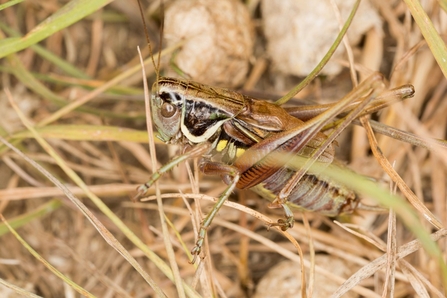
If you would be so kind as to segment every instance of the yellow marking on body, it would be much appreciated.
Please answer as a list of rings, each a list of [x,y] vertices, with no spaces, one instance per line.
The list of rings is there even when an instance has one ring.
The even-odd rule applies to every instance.
[[[219,140],[219,141],[216,147],[216,151],[219,152],[220,152],[225,149],[228,143],[228,140]]]
[[[237,148],[236,153],[236,157],[240,157],[245,151],[245,149],[241,148]]]

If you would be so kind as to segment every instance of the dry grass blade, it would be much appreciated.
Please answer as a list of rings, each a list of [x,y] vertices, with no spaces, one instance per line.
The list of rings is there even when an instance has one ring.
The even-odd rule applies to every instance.
[[[124,248],[167,297],[255,297],[302,296],[327,297],[344,293],[342,297],[444,297],[446,234],[444,228],[435,233],[437,242],[430,238],[430,233],[447,224],[447,110],[446,49],[441,37],[447,34],[445,22],[445,1],[330,0],[325,1],[277,0],[164,1],[165,12],[159,1],[143,0],[140,12],[136,0],[58,0],[36,1],[4,0],[0,6],[0,56],[12,53],[0,60],[0,135],[57,179],[66,189],[55,186],[17,153],[0,142],[0,211],[19,234],[55,268],[97,297],[146,297],[157,295],[132,264],[117,251]],[[282,210],[268,208],[271,202],[250,191],[235,190],[207,230],[200,261],[197,267],[189,263],[201,221],[227,187],[219,177],[202,175],[197,162],[193,158],[164,173],[157,186],[148,190],[151,201],[132,203],[138,186],[146,182],[152,172],[182,153],[185,148],[163,144],[159,139],[149,142],[158,155],[147,148],[151,123],[147,124],[141,80],[146,76],[149,84],[178,75],[219,88],[231,88],[253,98],[275,101],[285,95],[302,91],[287,102],[286,113],[305,122],[295,133],[308,129],[331,135],[326,144],[335,148],[337,162],[327,169],[328,189],[342,180],[363,205],[395,209],[396,227],[383,212],[359,210],[333,219],[314,213],[302,214],[289,204],[296,223],[284,234],[266,228],[283,217]],[[79,294],[48,270],[17,241],[4,224],[0,223],[0,296],[4,295],[3,286],[25,290],[28,296],[59,297]],[[20,109],[34,125],[34,131],[51,145],[58,157],[50,156],[11,108],[3,89],[9,89]],[[361,93],[355,85],[374,73],[383,73],[385,91],[362,108],[371,88]],[[146,72],[142,74],[137,47],[146,47],[141,17],[145,21],[154,59],[147,49],[142,50]],[[378,141],[370,143],[358,117],[367,115]],[[389,194],[387,171],[401,183],[396,195]],[[66,197],[67,189],[87,207],[75,207]],[[213,111],[214,100],[207,99],[202,106],[205,112]],[[348,124],[345,117],[357,107],[359,114],[350,116],[357,127]],[[64,170],[56,163],[57,158],[76,173]],[[336,164],[349,170],[330,174]],[[247,129],[256,134],[262,126],[247,125]],[[302,167],[308,160],[296,164],[298,171],[309,175]],[[103,237],[123,245],[112,248]],[[405,191],[416,208],[403,199]],[[345,43],[335,50],[343,35]],[[99,220],[113,237],[97,224]],[[388,167],[390,162],[400,178]],[[193,142],[190,146],[203,153]],[[316,151],[324,151],[319,142]]]
[[[137,65],[132,68],[122,73],[106,83],[99,87],[82,97],[60,109],[60,110],[54,113],[48,118],[42,121],[37,125],[44,126],[49,124],[55,121],[66,114],[83,105],[94,98],[102,93],[131,75],[140,71],[141,65]],[[178,46],[178,45],[165,50],[164,53],[169,53],[175,50]],[[152,63],[151,59],[147,59],[142,65],[146,65]]]
[[[40,255],[21,237],[8,223],[4,217],[0,213],[0,218],[5,225],[7,226],[10,231],[31,254],[41,262],[50,270],[56,275],[82,295],[86,297],[96,297],[86,290],[75,283],[71,281],[69,277],[64,275],[59,271]],[[35,296],[31,293],[27,293],[32,297]],[[0,139],[2,142],[5,139]],[[33,160],[27,160],[32,161]],[[20,291],[17,292],[20,293]]]
[[[268,239],[257,233],[243,228],[238,225],[216,218],[213,223],[235,231],[252,239],[259,242],[264,245],[287,258],[300,264],[306,268],[310,268],[314,267],[315,272],[326,276],[340,284],[345,280],[320,266],[314,266],[307,260],[301,258],[298,251],[298,255],[277,243]],[[227,201],[224,205],[248,214],[264,222],[266,226],[273,224],[275,221],[261,213],[234,202]],[[161,195],[161,198],[166,199],[176,197],[184,197],[205,200],[213,202],[217,202],[217,198],[201,194],[186,194],[170,193]],[[371,297],[379,297],[372,292],[372,291],[360,286],[356,286],[352,289],[357,293]],[[188,214],[187,210],[165,206],[164,208],[166,212],[178,214]],[[278,232],[282,234],[291,242],[296,242],[296,239],[286,232],[277,227],[273,227]],[[142,200],[146,201],[155,200],[156,198],[151,196]],[[151,205],[140,205],[144,208],[151,208]],[[129,207],[137,207],[138,205],[133,204],[131,205],[125,204]],[[297,244],[293,246],[298,249]]]
[[[382,296],[386,297],[388,290],[388,286],[389,288],[390,296],[394,298],[395,286],[396,258],[397,249],[396,236],[396,217],[394,211],[390,209],[389,215],[388,226],[387,251],[386,249],[388,258],[387,261],[386,274],[386,278],[383,289]]]
[[[309,283],[307,289],[308,290],[307,294],[309,297],[313,297],[313,291],[315,284],[314,276],[315,272],[315,251],[313,243],[312,234],[309,222],[307,219],[305,214],[304,213],[302,214],[303,218],[303,222],[305,227],[308,234],[309,240],[310,262],[311,265],[309,275]],[[304,271],[302,268],[302,276],[304,276]],[[304,279],[301,283],[303,285],[305,285]],[[303,290],[307,287],[302,286]]]
[[[13,291],[18,294],[22,295],[22,297],[40,298],[43,296],[39,296],[29,292],[24,289],[21,288],[16,286],[13,284],[9,283],[2,279],[0,279],[0,285],[1,285],[5,288],[11,289],[11,291]]]
[[[382,268],[386,265],[388,256],[387,255],[383,255],[364,267],[351,277],[340,287],[338,291],[334,293],[332,297],[341,297],[345,293],[349,291],[353,286],[358,284],[362,280],[370,276]],[[416,240],[409,243],[399,247],[396,257],[397,261],[398,260],[420,249],[422,246],[421,241]],[[442,229],[433,234],[432,237],[433,241],[436,241],[443,237],[447,236],[447,230]]]
[[[159,296],[164,297],[164,293],[146,272],[122,245],[117,240],[87,207],[78,199],[63,185],[48,172],[37,164],[33,162],[33,166],[36,168],[61,189],[62,189],[64,193],[79,209],[89,220],[105,240],[125,258],[143,277]],[[78,177],[74,171],[70,169],[56,153],[47,142],[38,135],[29,121],[22,113],[14,101],[9,91],[5,90],[6,93],[10,102],[26,127],[31,131],[36,139],[40,144],[58,163],[61,168],[70,175],[75,182],[99,205],[103,204],[100,199],[90,192],[82,180]],[[3,139],[3,143],[18,153],[18,150],[13,147]],[[27,162],[32,162],[29,158]],[[104,204],[105,210],[108,210]]]
[[[421,212],[428,221],[434,226],[439,229],[443,228],[442,224],[431,212],[416,196],[397,173],[387,159],[383,155],[378,145],[371,127],[369,123],[365,117],[362,117],[360,120],[367,132],[368,138],[370,142],[372,150],[378,161],[391,178],[408,199],[411,204],[420,212]]]
[[[403,266],[402,270],[403,272],[408,278],[413,288],[418,295],[420,297],[427,298],[431,297],[430,296],[427,290],[424,286],[422,282],[410,271],[408,267],[404,266]]]
[[[423,296],[430,297],[428,291],[434,294],[432,295],[442,298],[446,296],[440,291],[418,270],[408,262],[402,259],[398,261],[400,266],[404,269],[402,270],[407,277],[411,282],[412,285],[420,296],[425,297]]]
[[[161,194],[158,181],[156,181],[155,185],[158,209],[160,217],[163,234],[163,238],[168,255],[169,260],[173,274],[175,283],[177,288],[177,293],[181,298],[186,297],[185,292],[183,288],[182,281],[177,264],[175,260],[174,250],[171,243],[165,218],[166,217],[163,209],[163,205],[160,196]],[[152,129],[152,125],[150,105],[149,101],[150,101],[149,91],[146,80],[143,80],[145,100],[146,113],[147,117],[148,136],[151,158],[152,168],[155,170],[157,166],[154,137]],[[145,76],[144,63],[141,54],[140,50],[138,48],[138,52],[140,56],[140,61],[142,66],[143,78],[147,77]]]

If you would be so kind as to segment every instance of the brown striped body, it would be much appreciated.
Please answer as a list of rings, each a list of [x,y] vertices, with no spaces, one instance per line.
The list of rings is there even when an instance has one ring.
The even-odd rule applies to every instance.
[[[211,143],[210,150],[206,155],[208,160],[229,165],[235,168],[241,175],[236,187],[242,189],[250,188],[271,201],[281,190],[295,172],[287,166],[287,160],[276,158],[280,155],[295,154],[304,157],[310,157],[315,149],[319,148],[326,138],[325,134],[319,132],[303,143],[302,132],[290,138],[288,132],[304,123],[290,115],[280,106],[261,100],[254,99],[230,90],[211,87],[194,82],[167,78],[162,78],[153,86],[152,105],[152,113],[155,125],[163,142],[194,145],[205,142]],[[330,216],[335,216],[341,213],[354,211],[358,203],[358,199],[355,193],[319,174],[307,173],[294,188],[288,199],[292,206]],[[316,161],[331,164],[334,158],[334,150],[331,144]],[[275,142],[268,142],[274,138]]]

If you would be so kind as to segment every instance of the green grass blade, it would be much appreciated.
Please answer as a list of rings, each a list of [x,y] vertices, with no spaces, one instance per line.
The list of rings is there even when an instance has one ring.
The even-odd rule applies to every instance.
[[[0,5],[0,11],[6,8],[17,4],[23,2],[23,0],[12,0],[10,1],[9,1],[5,3]]]
[[[357,0],[349,16],[341,30],[336,39],[330,48],[327,53],[320,62],[304,80],[290,91],[284,96],[274,103],[280,106],[284,104],[303,89],[320,73],[323,68],[328,62],[338,47],[352,22],[358,7],[360,4],[360,0]]]
[[[75,290],[79,293],[86,297],[97,297],[92,294],[74,282],[68,277],[58,270],[53,266],[46,260],[25,241],[6,221],[1,214],[0,217],[4,223],[10,231],[16,238],[32,255],[46,266],[50,271],[61,279],[69,285]]]
[[[85,74],[85,73],[63,59],[62,59],[50,51],[39,45],[32,45],[31,47],[38,55],[52,63],[58,67],[67,74],[78,78],[89,79],[89,76]],[[2,22],[0,22],[0,30],[2,30],[8,34],[13,37],[19,37],[21,38],[20,34],[16,31],[12,29]]]
[[[64,28],[69,26],[111,2],[111,0],[72,0],[54,14],[37,26],[25,36],[21,38],[7,38],[1,41],[0,42],[0,59],[10,54],[15,53],[41,41]]]
[[[55,199],[50,201],[31,211],[16,217],[9,219],[8,218],[8,222],[13,229],[16,229],[22,226],[35,219],[40,218],[52,212],[57,209],[63,204],[58,200]],[[3,222],[0,225],[0,237],[10,231],[7,226]]]
[[[84,141],[124,141],[142,143],[147,143],[148,139],[147,135],[147,131],[140,131],[121,127],[94,125],[51,125],[35,129],[44,138],[49,138],[69,140]],[[11,139],[33,138],[32,132],[25,130],[11,136]],[[156,143],[160,143],[162,142],[156,139]]]
[[[410,204],[397,195],[393,195],[388,191],[382,188],[369,179],[346,169],[342,169],[336,166],[319,163],[316,163],[311,167],[312,171],[320,173],[324,171],[324,175],[342,184],[347,186],[363,197],[369,197],[375,199],[380,205],[394,210],[397,216],[402,220],[405,225],[420,241],[425,250],[435,259],[439,261],[442,277],[445,281],[447,278],[447,267],[446,263],[443,259],[442,252],[437,244],[431,238],[430,234],[420,226],[419,219]],[[298,156],[293,156],[293,166],[299,169],[306,163],[306,159]],[[282,158],[278,155],[278,159]]]
[[[444,75],[447,79],[447,48],[443,40],[438,33],[434,27],[432,22],[422,7],[418,0],[404,0],[410,10],[413,17],[421,31],[421,32]]]

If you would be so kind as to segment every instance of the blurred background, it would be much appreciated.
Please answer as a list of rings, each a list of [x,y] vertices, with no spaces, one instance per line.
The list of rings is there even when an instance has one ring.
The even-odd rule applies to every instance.
[[[87,292],[100,297],[154,297],[159,287],[168,297],[182,297],[181,283],[187,296],[256,297],[296,297],[301,295],[301,273],[296,250],[290,241],[275,231],[267,231],[264,221],[253,217],[256,210],[275,221],[282,216],[281,210],[267,208],[268,202],[249,191],[235,191],[230,200],[251,208],[250,212],[224,206],[208,231],[204,262],[197,267],[188,263],[188,254],[197,237],[186,202],[194,209],[201,202],[204,215],[211,209],[212,203],[182,199],[180,193],[198,193],[217,198],[227,186],[218,177],[200,176],[198,190],[191,183],[185,166],[180,166],[160,179],[161,194],[177,193],[163,200],[169,233],[163,235],[156,201],[134,201],[137,187],[148,180],[153,169],[149,153],[141,69],[137,49],[139,45],[145,60],[146,79],[150,87],[156,80],[156,74],[194,80],[210,85],[234,89],[256,98],[277,100],[305,78],[326,54],[354,6],[356,1],[220,0],[141,1],[156,68],[150,56],[144,26],[137,1],[81,1],[0,1],[0,135],[45,169],[86,205],[91,214],[87,216],[56,186],[15,152],[0,144],[0,212],[34,250],[67,277],[61,279],[26,249],[4,224],[0,224],[0,297],[15,297],[35,294],[45,297],[79,297]],[[445,65],[436,61],[435,56],[446,57],[445,45],[432,37],[433,31],[424,36],[415,20],[425,12],[441,38],[445,38],[447,21],[444,1],[408,1],[363,0],[343,42],[318,77],[289,102],[287,106],[336,102],[374,71],[384,74],[390,89],[405,84],[414,84],[416,95],[371,116],[384,124],[427,138],[446,139],[447,111]],[[382,294],[397,297],[443,297],[441,264],[421,249],[400,261],[377,266],[372,262],[386,253],[387,245],[399,247],[416,238],[399,220],[392,241],[388,239],[389,214],[367,212],[338,218],[363,237],[343,229],[331,219],[317,214],[296,212],[296,226],[288,231],[299,243],[304,254],[308,296],[325,297],[334,294],[346,279],[355,277],[345,297],[377,297]],[[447,221],[446,192],[446,149],[430,150],[377,134],[381,150],[408,186],[445,227]],[[357,173],[370,177],[387,189],[395,187],[372,154],[363,127],[349,127],[337,141],[337,157]],[[156,142],[158,167],[180,153],[182,148]],[[40,145],[24,125],[11,100],[56,153],[57,159]],[[419,228],[431,233],[435,229],[420,215]],[[170,263],[163,236],[171,241],[174,253]],[[177,283],[172,281],[168,267],[177,268]],[[75,175],[91,190],[89,195],[76,180]],[[142,271],[136,270],[129,258],[135,258]],[[77,290],[66,283],[71,280],[84,290]],[[92,225],[91,219],[96,218],[104,226]],[[445,253],[445,239],[437,243]],[[62,161],[73,173],[61,169]],[[19,287],[28,294],[12,289],[11,285]],[[365,198],[365,202],[375,204],[374,198]],[[118,241],[127,253],[119,252]],[[156,286],[150,286],[146,274]],[[147,195],[156,193],[153,187]],[[418,249],[408,248],[408,254]]]

